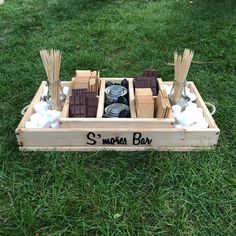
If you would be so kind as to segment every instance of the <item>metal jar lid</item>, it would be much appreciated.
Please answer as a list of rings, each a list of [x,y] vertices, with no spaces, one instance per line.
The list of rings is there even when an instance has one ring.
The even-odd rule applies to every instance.
[[[105,90],[105,92],[108,98],[110,99],[117,100],[120,96],[124,96],[126,95],[128,91],[126,90],[128,89],[121,85],[110,85],[112,86],[108,86]]]
[[[119,117],[119,115],[122,110],[126,110],[129,111],[129,107],[127,105],[120,103],[114,103],[110,105],[105,108],[105,114],[109,116],[110,117]]]

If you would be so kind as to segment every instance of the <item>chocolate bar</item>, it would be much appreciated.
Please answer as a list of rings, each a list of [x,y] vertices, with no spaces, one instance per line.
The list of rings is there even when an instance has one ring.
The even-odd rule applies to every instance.
[[[98,99],[95,92],[88,91],[87,89],[73,89],[72,92],[72,96],[70,96],[69,101],[69,117],[96,117],[97,110],[98,104]]]

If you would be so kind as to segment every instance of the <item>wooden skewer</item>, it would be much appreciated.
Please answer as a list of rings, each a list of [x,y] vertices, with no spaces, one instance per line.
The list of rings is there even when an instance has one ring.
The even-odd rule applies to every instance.
[[[178,67],[177,63],[178,57],[178,53],[176,52],[174,52],[174,59],[175,73],[175,81],[177,78],[178,73],[177,72],[178,70],[177,65]]]
[[[194,53],[189,49],[185,49],[183,55],[183,57],[175,52],[174,55],[175,76],[175,81],[174,92],[172,96],[172,100],[174,103],[178,103],[182,95],[182,91],[184,86],[184,82],[186,81],[187,76],[192,60]]]
[[[60,90],[62,90],[59,77],[60,75],[61,55],[60,51],[54,50],[56,49],[51,49],[50,51],[44,50],[40,50],[40,54],[45,70],[48,79],[49,85],[49,93],[51,97],[52,105],[52,109],[59,110],[61,110],[62,106],[60,100]]]

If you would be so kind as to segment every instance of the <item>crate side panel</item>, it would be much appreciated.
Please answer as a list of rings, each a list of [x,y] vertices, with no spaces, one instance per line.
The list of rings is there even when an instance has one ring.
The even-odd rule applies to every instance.
[[[21,142],[24,147],[44,147],[83,146],[110,147],[108,146],[127,147],[190,147],[194,146],[196,147],[213,146],[217,144],[218,137],[218,133],[216,130],[198,131],[193,131],[170,129],[159,129],[154,130],[142,129],[125,130],[107,129],[102,130],[94,129],[89,130],[87,129],[74,130],[68,129],[43,129],[39,130],[31,129],[24,129],[20,131]]]

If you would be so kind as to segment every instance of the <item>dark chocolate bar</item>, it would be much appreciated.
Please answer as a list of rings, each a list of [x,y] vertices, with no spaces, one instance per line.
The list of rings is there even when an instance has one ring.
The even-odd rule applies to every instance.
[[[96,117],[97,110],[98,104],[98,99],[96,96],[96,92],[91,92],[86,89],[72,89],[72,96],[70,96],[69,101],[69,117]]]
[[[148,69],[144,71],[143,76],[146,77],[153,77],[158,78],[159,76],[159,72],[156,70],[150,69]]]

